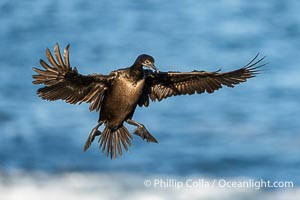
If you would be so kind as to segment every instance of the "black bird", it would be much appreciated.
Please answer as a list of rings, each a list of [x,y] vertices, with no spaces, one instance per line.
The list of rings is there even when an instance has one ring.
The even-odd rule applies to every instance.
[[[261,62],[265,57],[258,59],[258,54],[246,65],[239,69],[221,74],[220,70],[213,72],[198,71],[186,72],[160,72],[155,66],[153,57],[145,54],[139,55],[131,67],[124,68],[113,71],[108,75],[97,74],[85,75],[80,75],[75,67],[70,67],[69,54],[69,45],[65,48],[63,58],[62,58],[58,43],[54,47],[55,60],[48,48],[46,50],[46,55],[50,64],[41,59],[40,63],[44,70],[33,68],[37,75],[33,75],[34,80],[33,84],[44,84],[45,87],[38,89],[37,93],[40,98],[52,101],[60,99],[72,104],[90,103],[89,111],[100,111],[100,114],[97,126],[93,128],[84,146],[84,152],[88,149],[96,136],[100,136],[99,141],[103,153],[106,149],[106,155],[116,158],[117,151],[122,156],[122,147],[127,151],[131,143],[132,136],[123,124],[126,122],[137,127],[133,133],[150,142],[158,143],[157,141],[142,124],[132,120],[133,115],[137,105],[147,107],[149,104],[149,99],[160,101],[170,96],[200,94],[205,92],[212,93],[224,86],[233,87],[237,84],[244,82],[248,79],[253,77],[261,71],[260,67],[265,66]],[[98,129],[103,123],[105,127],[102,134]],[[151,69],[143,69],[144,66]]]

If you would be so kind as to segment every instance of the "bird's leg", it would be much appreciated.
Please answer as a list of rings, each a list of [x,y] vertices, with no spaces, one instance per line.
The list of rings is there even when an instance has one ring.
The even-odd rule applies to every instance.
[[[134,132],[134,134],[135,134],[139,136],[144,140],[145,139],[148,141],[146,142],[151,142],[158,143],[158,142],[148,131],[144,126],[144,125],[132,120],[133,119],[127,119],[126,121],[127,123],[132,125],[137,126],[137,127]]]
[[[94,141],[95,137],[101,135],[101,133],[98,129],[103,123],[101,120],[97,125],[97,126],[93,128],[84,146],[84,152],[88,149],[93,141]]]

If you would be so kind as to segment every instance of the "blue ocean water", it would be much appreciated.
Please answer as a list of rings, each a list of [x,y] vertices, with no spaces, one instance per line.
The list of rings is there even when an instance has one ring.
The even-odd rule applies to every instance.
[[[191,176],[215,178],[246,178],[291,181],[298,187],[300,183],[300,69],[299,64],[300,36],[300,2],[295,0],[245,1],[238,0],[198,1],[138,1],[134,2],[122,1],[38,1],[34,0],[22,1],[1,0],[0,5],[0,139],[0,170],[3,174],[19,170],[29,173],[39,171],[49,174],[69,172],[88,173],[113,173],[138,174],[149,176],[157,175]],[[52,49],[57,41],[62,47],[71,44],[70,53],[71,65],[77,67],[80,73],[87,74],[96,72],[106,74],[115,69],[130,66],[138,54],[146,53],[154,56],[158,68],[162,71],[184,71],[199,70],[214,71],[220,68],[225,72],[242,66],[248,62],[259,52],[269,63],[262,74],[235,88],[224,88],[212,94],[176,97],[150,104],[149,108],[138,108],[134,116],[135,120],[143,123],[158,140],[159,144],[149,144],[134,136],[133,147],[121,158],[112,161],[99,151],[96,141],[86,153],[81,150],[88,135],[97,122],[98,114],[89,112],[88,105],[69,105],[61,101],[49,102],[39,99],[36,94],[38,87],[32,84],[32,67],[39,67],[39,58],[45,59],[45,47]],[[134,127],[127,126],[132,132]]]

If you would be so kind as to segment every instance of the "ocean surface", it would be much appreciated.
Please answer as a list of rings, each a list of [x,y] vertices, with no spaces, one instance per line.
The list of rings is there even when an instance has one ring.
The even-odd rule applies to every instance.
[[[190,0],[158,1],[107,1],[1,0],[0,5],[0,195],[1,200],[53,199],[53,195],[58,199],[273,199],[300,199],[300,1],[294,0],[245,1],[239,0],[194,1]],[[46,47],[52,49],[57,41],[63,47],[70,43],[70,61],[82,74],[99,73],[106,74],[115,69],[130,66],[139,54],[146,53],[153,56],[160,71],[188,71],[197,70],[214,71],[220,68],[224,71],[234,70],[245,65],[258,53],[269,63],[260,75],[234,88],[224,88],[212,94],[173,97],[158,103],[153,101],[148,108],[137,108],[133,119],[144,124],[160,144],[147,143],[134,135],[133,146],[120,158],[112,161],[99,151],[97,142],[93,143],[90,149],[84,153],[82,148],[92,128],[97,125],[98,113],[88,111],[88,104],[70,105],[62,101],[46,102],[37,97],[36,90],[40,87],[32,84],[32,67],[39,67],[39,59],[46,59],[45,52]],[[210,183],[216,181],[236,182],[245,180],[279,182],[293,182],[293,187],[265,187],[259,188],[230,186],[189,186],[185,183],[190,179]],[[128,129],[132,132],[135,128],[127,124]]]

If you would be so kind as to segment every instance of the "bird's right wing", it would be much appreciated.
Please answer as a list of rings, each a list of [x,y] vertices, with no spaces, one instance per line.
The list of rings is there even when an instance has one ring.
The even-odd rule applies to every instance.
[[[58,44],[56,44],[54,50],[56,61],[53,57],[49,49],[46,49],[46,55],[50,64],[50,65],[41,59],[40,62],[41,66],[46,70],[42,70],[37,68],[32,69],[39,74],[31,76],[34,78],[33,84],[44,84],[45,87],[38,89],[37,93],[40,98],[52,101],[60,99],[64,100],[68,103],[74,104],[83,102],[90,103],[90,111],[96,110],[97,111],[101,108],[102,96],[109,86],[110,76],[101,74],[83,75],[79,74],[76,68],[70,67],[69,56],[69,45],[65,48],[64,53],[64,61],[62,58]]]

